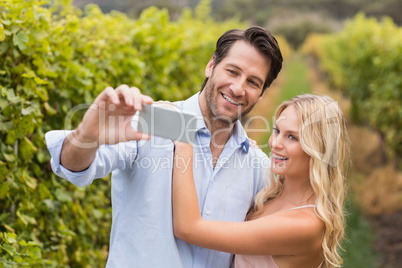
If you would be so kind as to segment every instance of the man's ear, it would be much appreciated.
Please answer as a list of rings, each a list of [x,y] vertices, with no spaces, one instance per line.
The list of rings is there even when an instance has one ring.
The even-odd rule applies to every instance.
[[[257,103],[261,101],[263,98],[265,94],[266,90],[267,89],[265,89],[257,100]]]
[[[214,66],[214,62],[215,56],[213,56],[209,61],[207,65],[206,66],[205,73],[205,77],[209,78],[212,74],[212,73]]]

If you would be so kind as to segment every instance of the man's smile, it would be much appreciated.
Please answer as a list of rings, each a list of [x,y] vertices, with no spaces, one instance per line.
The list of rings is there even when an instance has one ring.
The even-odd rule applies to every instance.
[[[228,96],[222,93],[221,94],[225,100],[226,100],[230,103],[234,105],[239,106],[244,105],[240,102],[237,102]]]

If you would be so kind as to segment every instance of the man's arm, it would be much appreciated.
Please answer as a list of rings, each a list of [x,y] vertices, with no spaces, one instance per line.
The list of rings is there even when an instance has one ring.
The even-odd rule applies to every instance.
[[[149,135],[134,130],[131,126],[131,121],[135,113],[142,109],[142,103],[151,103],[154,101],[148,96],[142,95],[138,89],[134,87],[130,88],[126,85],[122,85],[114,89],[109,87],[102,91],[89,108],[85,114],[83,119],[78,128],[68,135],[63,144],[60,156],[60,164],[68,170],[76,172],[85,170],[90,166],[94,159],[99,146],[106,144],[115,144],[132,140],[149,139]]]

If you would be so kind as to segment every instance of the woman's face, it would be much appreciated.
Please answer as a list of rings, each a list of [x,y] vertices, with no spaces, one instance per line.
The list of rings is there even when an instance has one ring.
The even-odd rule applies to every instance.
[[[278,175],[282,175],[286,177],[298,177],[309,178],[309,166],[310,156],[303,151],[300,141],[298,115],[293,105],[291,105],[284,109],[276,121],[272,134],[269,139],[269,143],[272,154],[271,168],[274,173]]]

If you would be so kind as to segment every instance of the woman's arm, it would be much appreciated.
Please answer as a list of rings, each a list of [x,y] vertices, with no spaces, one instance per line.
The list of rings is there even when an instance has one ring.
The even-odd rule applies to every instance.
[[[194,224],[201,222],[202,220],[199,210],[199,205],[195,185],[193,179],[193,170],[192,166],[193,158],[193,149],[192,145],[180,142],[175,144],[175,150],[173,174],[173,184],[172,189],[173,196],[172,201],[174,230],[176,237],[184,237],[192,233]]]
[[[254,220],[245,222],[228,222],[204,220],[200,214],[198,200],[193,177],[192,162],[193,150],[191,145],[181,143],[176,144],[173,174],[173,214],[174,232],[177,237],[189,243],[206,248],[221,251],[238,254],[259,255],[275,255],[302,254],[307,252],[311,252],[312,246],[316,249],[321,247],[321,241],[323,226],[321,222],[311,209],[304,210],[283,211]]]

